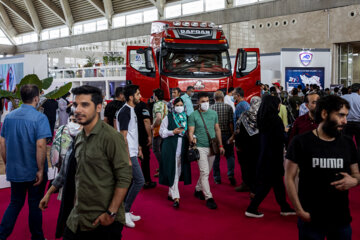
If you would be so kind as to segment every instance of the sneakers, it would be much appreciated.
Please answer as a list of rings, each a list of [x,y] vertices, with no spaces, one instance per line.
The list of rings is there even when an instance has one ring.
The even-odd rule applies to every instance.
[[[135,224],[131,218],[131,214],[130,216],[131,213],[127,213],[129,212],[125,213],[125,219],[126,221],[125,226],[130,228],[134,228],[135,226]]]
[[[265,215],[257,210],[253,211],[249,210],[246,210],[245,215],[245,216],[253,218],[261,218]]]
[[[213,198],[209,198],[206,202],[206,206],[210,209],[216,209],[217,208],[217,204],[215,202]]]
[[[154,188],[158,185],[156,184],[158,183],[154,182],[150,181],[152,182],[146,182],[143,187],[145,189],[149,189]]]
[[[129,214],[132,221],[135,222],[141,220],[141,217],[139,216],[134,215],[131,211]]]
[[[195,189],[194,195],[195,197],[201,200],[205,200],[205,197],[202,191],[196,191]]]
[[[283,209],[281,210],[280,215],[283,216],[289,216],[296,215],[296,214],[295,210],[289,207],[290,208]]]
[[[229,180],[231,185],[234,186],[236,185],[236,179],[232,176],[228,177]]]
[[[241,185],[237,187],[235,187],[235,191],[238,192],[249,192],[250,190],[250,189],[245,183],[241,183]]]

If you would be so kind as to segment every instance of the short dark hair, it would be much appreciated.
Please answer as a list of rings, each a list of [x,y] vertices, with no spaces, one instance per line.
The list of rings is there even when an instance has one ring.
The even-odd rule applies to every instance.
[[[160,99],[160,101],[164,99],[164,91],[162,89],[158,88],[159,89],[154,89],[153,92],[158,99],[159,101]]]
[[[119,97],[121,94],[125,94],[123,92],[123,87],[117,87],[115,91],[115,97]]]
[[[20,90],[21,100],[22,98],[23,103],[28,104],[32,103],[35,97],[39,96],[40,92],[39,91],[39,87],[38,89],[37,85],[31,84],[25,84],[27,85],[23,85]]]
[[[209,96],[207,92],[199,92],[198,95],[198,100],[199,100],[204,97],[208,97],[209,99]]]
[[[193,90],[194,90],[194,87],[192,86],[188,86],[186,91]]]
[[[320,96],[317,92],[313,91],[305,95],[304,101],[305,103],[309,103],[309,98],[308,97],[313,95],[317,95]]]
[[[126,101],[129,101],[130,100],[130,96],[134,96],[137,91],[139,88],[139,86],[137,85],[127,85],[124,89],[124,94]]]
[[[271,94],[274,93],[276,94],[277,93],[276,88],[272,86],[272,88],[271,86],[269,90]]]
[[[181,89],[177,87],[175,88],[173,88],[172,91],[176,90],[178,93],[181,93]]]
[[[339,87],[335,87],[334,90],[335,94],[336,93],[339,91]]]
[[[336,95],[328,95],[330,96],[326,96],[319,99],[316,106],[315,119],[316,122],[319,123],[323,121],[322,117],[321,115],[323,110],[325,110],[329,116],[332,112],[334,112],[339,111],[341,108],[345,106],[347,109],[351,109],[350,108],[349,102],[344,99]]]
[[[98,88],[93,86],[87,85],[82,85],[84,86],[77,87],[72,89],[72,94],[76,96],[77,95],[91,95],[91,100],[95,105],[95,107],[103,102],[102,91]]]
[[[302,90],[302,85],[298,85],[297,88],[301,90]]]
[[[237,87],[236,89],[235,87],[235,93],[239,95],[243,98],[244,96],[244,91],[241,87]]]
[[[231,86],[228,90],[229,93],[233,91],[235,89],[232,87]]]
[[[357,93],[360,89],[360,83],[355,83],[353,84],[352,84],[350,88],[352,93]]]
[[[297,95],[298,93],[298,89],[297,88],[293,88],[292,91],[292,95]]]

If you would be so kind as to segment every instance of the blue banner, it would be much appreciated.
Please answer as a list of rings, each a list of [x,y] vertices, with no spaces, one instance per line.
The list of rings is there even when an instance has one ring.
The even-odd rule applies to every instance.
[[[292,89],[293,88],[299,86],[297,85],[302,85],[303,89],[304,89],[306,84],[310,84],[308,85],[314,84],[318,85],[322,89],[324,89],[325,76],[325,69],[324,67],[314,68],[302,68],[290,67],[286,67],[285,70],[285,87],[287,91],[291,91]]]

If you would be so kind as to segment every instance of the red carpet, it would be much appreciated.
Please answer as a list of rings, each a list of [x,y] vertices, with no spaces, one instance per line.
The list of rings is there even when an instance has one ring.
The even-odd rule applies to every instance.
[[[260,208],[266,215],[261,219],[249,219],[244,216],[244,212],[249,202],[248,194],[235,192],[228,182],[226,176],[226,162],[223,158],[221,162],[222,185],[215,185],[212,176],[210,182],[214,198],[218,206],[218,210],[210,210],[205,206],[205,202],[193,197],[194,188],[199,172],[196,163],[193,163],[193,184],[189,186],[180,185],[180,192],[181,196],[180,209],[176,210],[172,208],[172,202],[167,200],[168,187],[159,186],[154,189],[141,191],[133,206],[133,210],[135,214],[141,215],[142,219],[136,225],[134,229],[123,228],[123,239],[130,240],[182,240],[186,239],[193,240],[226,240],[231,239],[258,240],[288,240],[297,239],[296,217],[280,217],[279,208],[272,193],[265,199]],[[49,203],[49,207],[44,213],[43,224],[45,236],[48,240],[54,239],[54,235],[59,204],[54,195]],[[360,188],[351,190],[350,199],[351,210],[353,218],[353,240],[360,239],[360,193]],[[20,214],[13,233],[9,240],[26,240],[31,239],[27,221],[28,213],[27,204]],[[10,189],[0,190],[0,216],[2,216],[10,200]],[[237,181],[240,182],[240,171],[238,163],[236,163],[236,173]],[[154,170],[157,163],[152,155],[152,166]]]

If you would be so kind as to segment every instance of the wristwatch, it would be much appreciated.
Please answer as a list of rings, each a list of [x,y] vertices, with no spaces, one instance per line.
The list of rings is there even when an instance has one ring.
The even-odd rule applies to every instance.
[[[110,212],[108,209],[106,212],[110,217],[115,218],[117,215],[118,214],[114,212]]]

